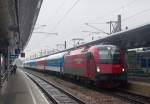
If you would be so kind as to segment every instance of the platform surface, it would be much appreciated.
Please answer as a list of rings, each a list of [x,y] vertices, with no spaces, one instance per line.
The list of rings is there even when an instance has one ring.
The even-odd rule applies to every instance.
[[[0,104],[50,104],[41,91],[31,80],[32,79],[29,79],[21,69],[17,69],[17,71],[15,75],[14,74],[10,76],[9,75],[8,81],[6,81],[2,87],[1,89],[0,87]]]
[[[135,80],[137,81],[133,80],[129,80],[128,83],[128,90],[131,92],[141,95],[146,96],[150,98],[150,83],[148,82],[143,81],[139,80],[141,81]]]

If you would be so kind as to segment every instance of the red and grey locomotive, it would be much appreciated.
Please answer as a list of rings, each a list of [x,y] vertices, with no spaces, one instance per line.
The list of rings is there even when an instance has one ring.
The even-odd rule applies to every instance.
[[[115,46],[113,45],[96,45],[88,48],[82,48],[75,50],[72,51],[65,55],[64,64],[64,73],[70,74],[78,77],[82,77],[86,78],[95,82],[98,86],[109,87],[117,86],[121,84],[125,84],[127,80],[126,75],[127,74],[125,69],[124,66],[124,52]]]

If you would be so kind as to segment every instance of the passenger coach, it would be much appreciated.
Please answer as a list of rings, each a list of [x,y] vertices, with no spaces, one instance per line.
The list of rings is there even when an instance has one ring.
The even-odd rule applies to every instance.
[[[59,72],[57,73],[63,74],[64,66],[64,55],[67,53],[65,52],[61,53],[60,53],[48,56],[45,60],[45,70],[48,71]]]

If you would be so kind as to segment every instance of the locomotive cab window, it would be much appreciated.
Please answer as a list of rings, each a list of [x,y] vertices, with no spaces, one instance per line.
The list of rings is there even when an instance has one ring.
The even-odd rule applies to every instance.
[[[101,64],[120,64],[120,53],[118,49],[114,48],[102,48],[104,49],[99,49],[100,60],[99,58],[99,60]]]

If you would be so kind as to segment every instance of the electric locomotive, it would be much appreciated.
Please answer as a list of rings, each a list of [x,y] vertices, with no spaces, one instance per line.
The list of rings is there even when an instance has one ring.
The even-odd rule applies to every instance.
[[[96,46],[86,47],[85,47],[68,52],[69,53],[65,55],[64,66],[64,73],[67,74],[73,75],[80,78],[85,78],[91,80],[95,82],[97,86],[105,87],[109,88],[118,86],[122,84],[126,84],[127,80],[126,75],[127,77],[127,73],[124,67],[124,52],[115,46],[113,45],[94,45]]]

